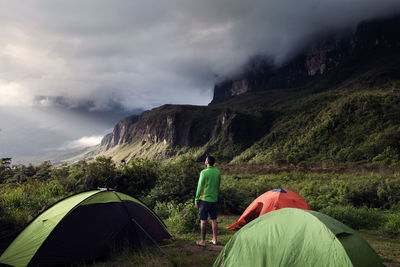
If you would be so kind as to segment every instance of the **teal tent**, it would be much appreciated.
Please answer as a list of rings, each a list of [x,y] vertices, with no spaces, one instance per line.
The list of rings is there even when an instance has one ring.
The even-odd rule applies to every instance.
[[[314,211],[291,208],[284,208],[266,214],[247,224],[232,237],[221,252],[215,262],[213,266],[250,266],[254,267],[261,266],[297,266],[301,267],[308,266],[338,266],[342,267],[351,266],[383,266],[380,258],[367,242],[352,229],[331,217]]]
[[[93,190],[68,197],[50,207],[33,220],[29,224],[8,247],[0,257],[0,263],[13,266],[51,266],[95,259],[106,255],[112,249],[128,245],[134,247],[139,247],[144,244],[154,243],[161,239],[170,237],[163,222],[158,218],[156,214],[140,201],[126,194],[107,190]]]

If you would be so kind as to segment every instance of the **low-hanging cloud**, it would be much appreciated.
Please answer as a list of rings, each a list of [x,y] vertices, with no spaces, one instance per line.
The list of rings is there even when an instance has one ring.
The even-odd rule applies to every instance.
[[[359,21],[400,11],[400,2],[396,0],[308,0],[304,1],[288,0],[275,1],[257,0],[249,2],[233,0],[219,0],[190,1],[184,0],[158,1],[102,1],[98,0],[82,1],[64,1],[43,0],[26,2],[0,1],[0,27],[2,34],[0,38],[0,90],[4,92],[11,88],[24,99],[18,102],[12,93],[8,99],[2,93],[0,105],[24,105],[34,102],[37,96],[64,97],[71,103],[91,100],[96,109],[107,109],[110,97],[126,108],[147,108],[166,103],[206,104],[210,101],[215,78],[227,76],[238,68],[252,55],[263,54],[272,57],[278,64],[291,57],[296,50],[316,36],[342,28],[354,28]]]
[[[62,151],[65,150],[69,150],[79,148],[83,148],[93,146],[100,144],[101,140],[102,140],[103,136],[85,136],[76,140],[70,141],[65,144],[59,148],[57,149]]]
[[[94,139],[80,139],[84,136],[99,136],[127,114],[168,103],[206,105],[212,100],[214,83],[237,72],[250,57],[256,55],[265,55],[278,65],[289,59],[315,38],[343,29],[354,30],[359,21],[400,13],[400,0],[256,0],[250,1],[228,0],[190,0],[148,1],[65,0],[0,1],[0,108],[2,115],[0,138],[1,156],[32,155],[40,151],[58,148],[70,140],[69,147]]]

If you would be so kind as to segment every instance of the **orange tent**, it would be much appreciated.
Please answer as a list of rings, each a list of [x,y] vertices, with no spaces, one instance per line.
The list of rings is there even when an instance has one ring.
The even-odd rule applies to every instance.
[[[283,208],[297,208],[301,209],[310,210],[309,206],[303,198],[296,193],[292,191],[285,189],[280,188],[271,190],[261,195],[252,202],[247,208],[241,216],[237,222],[227,228],[230,230],[238,229],[240,228],[254,219],[271,211],[277,210]]]

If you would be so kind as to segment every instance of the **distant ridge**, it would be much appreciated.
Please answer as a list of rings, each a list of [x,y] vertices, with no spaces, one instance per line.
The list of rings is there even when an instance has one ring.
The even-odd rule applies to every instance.
[[[355,33],[340,40],[334,37],[321,40],[311,45],[295,58],[278,68],[273,67],[268,59],[257,57],[250,61],[245,72],[231,79],[215,85],[214,97],[209,106],[175,105],[166,105],[144,112],[138,116],[130,116],[123,119],[116,125],[112,133],[104,137],[100,145],[72,159],[94,158],[99,155],[111,156],[116,161],[129,160],[135,157],[153,157],[163,160],[175,157],[185,153],[195,156],[200,160],[207,154],[212,153],[220,160],[231,162],[250,162],[280,164],[300,164],[310,162],[333,164],[353,162],[394,164],[399,161],[400,131],[400,16],[395,16],[387,19],[373,20],[360,23]]]
[[[269,90],[275,89],[294,88],[313,80],[317,76],[322,76],[332,71],[334,71],[349,64],[356,64],[356,61],[370,53],[375,53],[379,50],[386,50],[392,52],[400,49],[400,37],[399,33],[400,23],[400,15],[384,19],[376,19],[363,22],[359,24],[355,33],[339,39],[335,36],[323,39],[316,42],[307,47],[304,51],[288,62],[277,68],[273,66],[272,61],[267,58],[260,56],[252,58],[244,68],[244,72],[231,79],[225,80],[215,85],[214,92],[214,96],[210,104],[220,103],[238,95],[249,92]],[[342,36],[341,32],[337,36]]]

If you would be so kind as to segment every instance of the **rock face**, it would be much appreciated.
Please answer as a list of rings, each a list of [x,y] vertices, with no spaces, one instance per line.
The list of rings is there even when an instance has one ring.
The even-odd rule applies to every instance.
[[[156,109],[144,112],[140,117],[138,121],[131,130],[134,137],[144,143],[157,143],[161,142],[175,146],[194,146],[202,144],[210,138],[210,131],[208,130],[215,122],[216,118],[210,118],[210,125],[206,125],[205,123],[200,124],[202,112],[205,107],[183,106],[164,105]]]
[[[218,112],[212,112],[216,116],[202,120],[206,107],[165,105],[158,108],[148,111],[143,112],[140,116],[132,116],[122,119],[115,127],[113,133],[105,136],[102,141],[101,145],[109,149],[116,146],[137,141],[143,144],[148,143],[157,143],[161,142],[175,146],[191,146],[202,145],[211,138],[212,130],[217,120]]]
[[[239,144],[243,148],[252,144],[253,141],[259,139],[271,125],[271,117],[266,117],[256,118],[238,111],[233,111],[225,107],[218,107],[212,108],[205,106],[191,106],[165,105],[149,111],[145,111],[139,116],[132,116],[122,119],[115,127],[113,133],[106,135],[100,144],[106,151],[117,146],[136,142],[141,145],[162,143],[174,147],[197,147],[202,146],[211,140],[218,140],[222,143],[228,146]]]
[[[214,96],[212,101],[210,104],[220,103],[234,96],[243,94],[249,92],[262,90],[267,87],[269,82],[273,76],[275,71],[272,62],[268,59],[258,56],[252,58],[249,62],[244,68],[244,71],[233,79],[224,81],[219,83],[215,85],[214,92]]]
[[[368,56],[368,53],[377,50],[389,50],[391,51],[400,49],[400,37],[399,33],[400,23],[400,16],[396,16],[391,18],[383,20],[373,20],[360,23],[355,33],[346,37],[337,38],[333,37],[321,40],[309,46],[299,55],[290,61],[275,69],[267,59],[260,57],[253,58],[248,65],[253,67],[245,67],[243,73],[235,77],[221,82],[215,85],[214,90],[214,96],[210,104],[214,104],[219,103],[238,95],[253,91],[261,91],[266,90],[292,88],[301,85],[311,80],[315,77],[324,75],[337,68],[345,64],[350,60],[357,60],[358,57]]]
[[[118,145],[131,142],[133,139],[132,132],[132,128],[137,121],[138,121],[139,117],[138,115],[131,115],[120,120],[116,125],[113,130],[113,132],[103,137],[102,141],[101,142],[101,146],[106,147],[104,148],[108,149],[117,145]]]
[[[372,21],[361,23],[355,33],[345,38],[332,38],[322,40],[305,49],[303,53],[278,68],[274,67],[271,61],[262,57],[255,57],[244,67],[244,71],[233,79],[227,80],[215,85],[214,96],[210,106],[170,105],[166,105],[144,112],[140,115],[129,116],[119,121],[112,132],[104,137],[100,146],[106,151],[121,145],[136,143],[143,147],[148,144],[164,144],[174,147],[200,147],[206,145],[212,151],[222,152],[222,157],[231,158],[253,144],[267,134],[273,126],[274,121],[279,115],[266,107],[268,100],[254,97],[249,102],[239,101],[234,106],[230,106],[231,101],[223,102],[231,98],[249,92],[277,89],[293,88],[322,77],[330,73],[336,74],[327,80],[328,87],[345,80],[363,65],[362,59],[381,53],[400,53],[400,16],[381,21]],[[273,94],[279,95],[283,90],[268,91],[268,98],[273,98]],[[385,75],[399,75],[396,71],[391,74],[385,71]],[[377,76],[372,78],[373,82],[377,80]],[[252,95],[264,94],[264,91]]]

